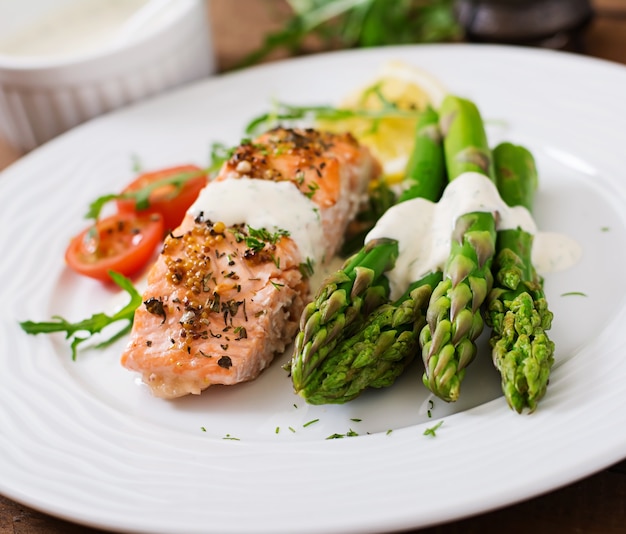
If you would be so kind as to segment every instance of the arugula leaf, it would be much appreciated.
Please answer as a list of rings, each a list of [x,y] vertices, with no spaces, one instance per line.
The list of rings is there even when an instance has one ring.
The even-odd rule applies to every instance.
[[[153,191],[161,187],[169,185],[173,185],[176,189],[171,193],[174,198],[180,191],[186,182],[197,177],[200,174],[208,174],[213,178],[220,169],[223,163],[229,159],[234,152],[235,147],[230,147],[219,142],[215,142],[211,144],[210,161],[209,166],[201,171],[181,172],[151,183],[140,189],[130,192],[117,194],[113,193],[100,196],[90,204],[87,212],[84,218],[97,220],[104,206],[109,202],[120,199],[134,199],[137,209],[141,210],[149,207],[149,198]],[[138,166],[135,171],[140,171]]]
[[[130,280],[118,273],[110,271],[110,276],[118,286],[129,294],[130,300],[125,306],[113,315],[108,315],[104,313],[97,313],[86,319],[73,323],[59,316],[53,316],[54,321],[42,322],[25,321],[20,323],[21,328],[28,334],[36,335],[42,333],[47,334],[57,332],[66,332],[66,339],[71,339],[72,360],[76,360],[78,346],[109,325],[119,321],[125,321],[129,324],[109,338],[99,343],[95,348],[103,348],[110,345],[128,333],[132,325],[135,310],[142,304],[142,298]]]
[[[401,109],[394,104],[385,100],[378,90],[378,95],[383,103],[387,102],[381,110],[339,108],[325,105],[309,106],[299,106],[276,102],[272,111],[264,113],[252,119],[247,125],[245,130],[247,135],[254,135],[278,125],[294,124],[298,121],[312,121],[317,120],[340,121],[352,118],[362,118],[376,121],[385,118],[414,118],[419,116],[421,111]]]
[[[157,189],[169,185],[176,187],[171,196],[176,197],[186,182],[199,176],[207,172],[207,170],[202,170],[198,171],[181,172],[156,181],[152,182],[141,188],[136,190],[118,194],[107,194],[99,197],[90,204],[87,212],[84,218],[97,220],[103,208],[108,202],[119,199],[133,199],[138,210],[149,208],[149,196]]]
[[[245,67],[259,62],[276,50],[282,49],[294,54],[303,52],[306,38],[314,36],[322,50],[342,48],[379,46],[384,45],[447,41],[460,39],[463,33],[455,12],[455,0],[348,0],[287,0],[292,12],[291,17],[286,21],[281,30],[268,34],[260,47],[244,58],[237,67]]]

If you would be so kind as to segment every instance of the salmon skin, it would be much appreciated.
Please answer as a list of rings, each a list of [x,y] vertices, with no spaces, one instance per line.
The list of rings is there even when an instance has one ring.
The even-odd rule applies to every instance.
[[[141,306],[136,311],[130,340],[120,360],[127,369],[140,373],[142,380],[156,397],[171,398],[198,393],[214,384],[230,385],[254,379],[291,343],[297,331],[299,319],[310,292],[306,266],[311,266],[288,231],[252,227],[245,221],[226,224],[219,220],[211,220],[192,206],[180,226],[165,239],[162,251],[149,272]],[[311,201],[318,215],[323,237],[323,257],[330,259],[339,249],[347,225],[356,213],[371,180],[379,175],[380,167],[365,147],[361,147],[351,135],[325,133],[310,129],[289,129],[277,128],[240,145],[201,195],[211,195],[211,187],[224,181],[239,179],[290,182]]]

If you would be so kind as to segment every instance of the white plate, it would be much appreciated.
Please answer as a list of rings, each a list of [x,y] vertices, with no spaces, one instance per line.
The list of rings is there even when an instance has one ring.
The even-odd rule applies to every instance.
[[[0,491],[9,497],[60,517],[101,528],[151,532],[375,532],[420,527],[479,513],[540,494],[590,474],[626,457],[625,381],[626,308],[622,280],[626,256],[626,192],[623,128],[626,117],[626,68],[562,53],[501,47],[452,45],[376,49],[317,56],[273,64],[213,79],[87,124],[33,152],[0,176],[0,235],[2,295],[0,340]],[[119,304],[119,298],[96,283],[76,277],[63,266],[62,256],[68,238],[82,227],[85,208],[96,196],[117,190],[132,177],[131,159],[136,154],[146,168],[189,162],[206,164],[211,141],[238,142],[245,122],[267,109],[273,97],[292,103],[331,103],[368,79],[388,59],[401,59],[431,71],[454,92],[475,100],[490,123],[491,142],[506,139],[527,145],[535,154],[542,177],[535,213],[541,229],[567,233],[583,245],[584,259],[573,269],[546,277],[546,291],[555,316],[552,336],[557,345],[557,360],[547,395],[534,415],[519,415],[509,410],[499,392],[498,377],[485,350],[469,370],[461,402],[452,406],[436,400],[433,407],[420,381],[418,364],[394,388],[370,393],[345,406],[310,407],[296,397],[281,366],[284,356],[255,382],[230,388],[216,387],[197,397],[170,402],[152,398],[118,362],[121,344],[105,351],[85,350],[74,363],[63,336],[26,336],[17,320],[45,320],[56,313],[75,320]],[[324,439],[351,430],[360,435],[341,439]],[[423,431],[444,420],[435,438]],[[587,296],[562,296],[575,290]]]

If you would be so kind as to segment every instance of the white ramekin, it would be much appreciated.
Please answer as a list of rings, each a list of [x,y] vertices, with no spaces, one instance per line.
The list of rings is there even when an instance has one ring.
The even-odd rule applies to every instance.
[[[49,59],[0,55],[0,132],[12,145],[23,151],[29,151],[65,131],[91,118],[166,90],[209,75],[215,70],[215,61],[208,19],[206,0],[175,0],[169,3],[166,13],[154,24],[125,41],[86,54]],[[84,0],[32,0],[17,2],[13,0],[0,0],[0,12],[11,10],[13,23],[24,23],[52,5]]]

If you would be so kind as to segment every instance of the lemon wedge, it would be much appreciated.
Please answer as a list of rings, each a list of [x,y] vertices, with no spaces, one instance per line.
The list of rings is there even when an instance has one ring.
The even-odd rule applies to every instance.
[[[391,61],[384,64],[371,82],[350,94],[340,103],[340,107],[355,110],[380,111],[391,104],[401,110],[424,110],[428,104],[437,109],[447,92],[443,84],[433,76],[424,70],[400,61]],[[349,131],[376,156],[383,166],[383,172],[388,183],[394,183],[401,180],[413,146],[414,135],[418,118],[414,116],[396,117],[391,116],[375,120],[361,117],[352,117],[340,120],[317,121],[319,128],[336,132]]]

